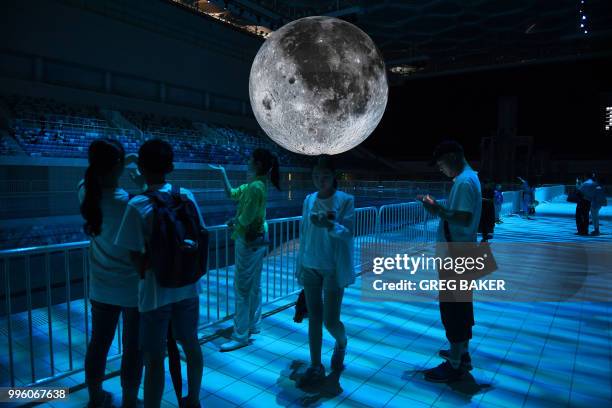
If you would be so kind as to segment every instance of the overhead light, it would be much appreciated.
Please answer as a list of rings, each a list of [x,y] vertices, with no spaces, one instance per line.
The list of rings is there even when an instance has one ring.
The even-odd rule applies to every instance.
[[[415,73],[421,70],[423,70],[423,67],[419,67],[412,65],[399,65],[390,68],[390,71],[395,74],[402,75],[410,75]]]

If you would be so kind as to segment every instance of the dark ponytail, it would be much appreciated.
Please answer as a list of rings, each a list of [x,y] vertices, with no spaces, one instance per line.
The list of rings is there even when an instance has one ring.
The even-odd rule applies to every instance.
[[[270,182],[274,185],[276,189],[280,191],[280,167],[279,160],[277,156],[266,149],[262,148],[258,148],[253,151],[252,156],[254,161],[261,163],[263,175],[269,172]]]
[[[110,139],[98,139],[91,143],[88,150],[88,155],[89,165],[85,172],[84,183],[85,195],[80,207],[81,214],[85,220],[83,228],[87,235],[92,237],[101,234],[101,229],[103,216],[100,204],[102,197],[102,187],[100,183],[100,177],[107,175],[114,169],[117,164],[122,163],[125,159],[125,152],[123,147],[120,142]]]

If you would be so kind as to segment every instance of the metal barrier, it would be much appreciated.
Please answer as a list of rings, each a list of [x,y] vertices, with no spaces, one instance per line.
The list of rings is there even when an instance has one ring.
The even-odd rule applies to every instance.
[[[427,242],[436,241],[437,225],[433,216],[426,212],[422,204],[418,202],[408,202],[381,206],[378,213],[376,241],[376,251],[385,255],[397,253],[400,246],[406,250],[406,243],[411,243],[416,249]],[[439,200],[440,204],[444,205],[447,200]]]
[[[3,301],[0,307],[0,347],[8,351],[8,355],[0,356],[1,366],[7,370],[0,369],[0,386],[23,386],[44,384],[83,370],[83,359],[89,339],[90,314],[87,287],[89,241],[0,251],[0,270],[3,274],[0,296]],[[209,227],[210,237],[208,273],[199,281],[201,296],[200,329],[232,317],[234,312],[234,291],[232,287],[234,276],[234,248],[227,225]],[[270,246],[266,255],[262,275],[263,303],[270,303],[294,293],[298,288],[294,273],[299,245],[299,227],[301,216],[269,220]],[[377,211],[375,207],[356,208],[354,232],[356,239],[362,242],[373,242],[376,229]],[[121,327],[109,355],[110,360],[117,358],[121,355]],[[28,365],[23,365],[23,356],[27,356]],[[21,357],[17,363],[16,356]]]
[[[59,335],[54,325],[55,318],[61,316],[66,330],[64,334],[68,345],[67,360],[67,371],[74,371],[73,335],[75,326],[80,325],[85,341],[89,339],[89,318],[87,296],[87,274],[89,241],[72,243],[30,248],[0,251],[4,275],[3,284],[4,309],[1,315],[3,334],[6,329],[6,348],[8,352],[8,364],[2,366],[8,367],[11,386],[39,383],[40,378],[55,377],[57,371],[54,339]],[[26,351],[29,356],[29,374],[20,373],[19,383],[16,379],[15,355],[23,355]],[[48,365],[44,370],[36,365],[37,358],[46,353],[48,348]],[[47,326],[46,338],[48,344],[40,344],[44,325]],[[81,299],[78,307],[72,307],[75,299]],[[1,384],[6,385],[8,381],[2,380]]]
[[[523,194],[523,190],[518,190],[516,191],[504,191],[503,196],[504,200],[502,205],[501,216],[506,216],[512,214],[521,212],[521,205]],[[536,188],[535,195],[535,199],[541,203],[547,201],[551,201],[558,197],[566,194],[566,186],[562,185],[553,185],[549,186],[544,186]]]
[[[537,188],[535,194],[535,199],[540,202],[550,201],[559,196],[566,194],[565,185],[552,185],[550,186],[545,186]]]
[[[500,216],[506,216],[520,211],[520,205],[521,201],[522,193],[521,191],[504,191],[502,195],[503,195],[503,201],[501,209]]]
[[[40,385],[72,374],[83,369],[82,363],[89,338],[88,263],[88,241],[0,251],[0,270],[3,274],[0,296],[0,347],[8,351],[8,355],[0,355],[0,386],[15,386]],[[383,205],[378,209],[370,207],[356,209],[354,230],[356,273],[361,269],[360,249],[370,244],[379,252],[397,249],[393,245],[411,243],[417,246],[436,240],[437,223],[418,202]],[[233,295],[234,261],[233,245],[227,225],[210,226],[210,237],[208,273],[199,282],[201,292],[205,297],[206,306],[200,308],[200,329],[230,318],[234,307]],[[299,227],[301,216],[268,220],[270,243],[264,262],[262,281],[264,303],[272,302],[295,293],[298,288],[294,273],[299,245]],[[518,211],[520,192],[504,192],[505,202],[502,214]],[[117,336],[108,358],[117,359],[121,353],[121,336]],[[20,362],[16,365],[15,356],[27,356],[29,368]]]

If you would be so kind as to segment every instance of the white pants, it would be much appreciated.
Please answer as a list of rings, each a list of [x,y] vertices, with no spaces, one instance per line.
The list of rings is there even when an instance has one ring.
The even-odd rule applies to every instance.
[[[263,262],[266,251],[266,246],[258,246],[252,247],[248,246],[244,240],[240,238],[235,240],[235,274],[234,278],[235,300],[235,305],[234,328],[232,339],[241,342],[247,342],[249,337],[249,330],[259,330],[261,323],[261,304],[262,300],[261,277]]]

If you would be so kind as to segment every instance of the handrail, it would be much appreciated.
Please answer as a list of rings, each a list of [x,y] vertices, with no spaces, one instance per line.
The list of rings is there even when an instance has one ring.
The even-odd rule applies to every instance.
[[[83,370],[72,363],[73,349],[87,344],[89,322],[88,307],[88,241],[74,242],[4,250],[0,250],[1,272],[3,272],[4,299],[7,315],[6,324],[9,349],[9,371],[10,385],[15,387],[17,378],[31,380],[30,385],[42,384],[63,377],[67,373],[57,373],[53,358],[53,342],[50,337],[53,332],[54,306],[66,311],[68,343],[69,373]],[[434,239],[436,227],[429,222],[434,220],[417,201],[384,205],[380,207],[360,207],[355,210],[355,246],[356,274],[361,270],[361,263],[357,259],[363,245],[374,245],[381,251],[389,251],[395,243],[412,242],[418,245]],[[265,305],[285,299],[299,289],[294,274],[298,248],[300,215],[269,220],[271,247],[267,249],[265,260],[265,272],[262,276],[262,295]],[[201,324],[200,329],[231,318],[233,314],[230,292],[233,277],[230,272],[234,263],[228,227],[225,223],[208,227],[211,238],[208,272],[199,282],[206,299],[200,309]],[[34,357],[39,351],[33,346],[32,337],[34,321],[32,311],[38,308],[47,309],[51,361],[35,364]],[[84,320],[85,338],[72,338],[71,305],[75,302],[79,302],[76,310],[83,306],[84,313],[77,312],[72,318],[79,325],[80,318]],[[29,349],[31,371],[18,377],[14,373],[28,369],[14,365],[13,358],[16,348],[27,354]],[[29,346],[14,342],[13,335],[21,333],[30,337]],[[508,212],[518,211],[519,193],[513,192]],[[64,278],[65,287],[51,280],[51,270],[55,270],[55,276]],[[27,325],[13,325],[12,321],[20,312]],[[51,367],[50,377],[35,369],[36,364],[40,368]],[[561,191],[559,185],[550,190]],[[25,280],[12,278],[25,276]]]
[[[77,242],[54,244],[44,245],[31,247],[7,249],[0,250],[0,257],[8,257],[18,255],[29,255],[43,253],[64,251],[68,250],[85,248],[90,245],[90,241],[77,241]],[[302,216],[298,216],[284,217],[266,220],[268,224],[288,222],[289,221],[296,221],[301,220]],[[206,229],[210,232],[223,230],[229,226],[226,224],[219,224],[212,226],[207,226]],[[361,207],[355,210],[358,211],[376,209],[376,207],[371,206],[369,207]]]

